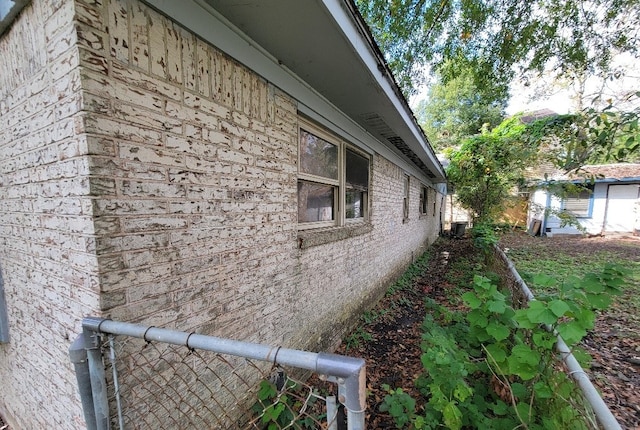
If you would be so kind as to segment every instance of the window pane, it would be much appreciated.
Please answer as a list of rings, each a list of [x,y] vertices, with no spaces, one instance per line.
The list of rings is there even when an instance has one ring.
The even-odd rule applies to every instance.
[[[403,217],[405,220],[409,218],[409,205],[410,187],[409,176],[405,175],[404,180],[404,187],[403,208]]]
[[[589,208],[591,193],[588,191],[582,191],[578,195],[565,199],[564,205],[564,209],[572,213],[578,217],[589,217]]]
[[[420,210],[421,214],[425,214],[427,213],[428,201],[428,193],[427,188],[423,187],[421,188],[420,203]]]
[[[364,191],[368,190],[369,172],[369,159],[354,152],[348,149],[346,151],[346,184],[348,188],[358,189]]]
[[[329,221],[334,220],[334,187],[328,185],[318,184],[302,181],[298,181],[298,222],[306,222]]]
[[[300,172],[336,180],[338,179],[338,150],[337,146],[311,133],[301,129],[300,132]]]
[[[345,197],[346,199],[346,218],[360,218],[364,216],[365,192],[354,189],[347,189]]]

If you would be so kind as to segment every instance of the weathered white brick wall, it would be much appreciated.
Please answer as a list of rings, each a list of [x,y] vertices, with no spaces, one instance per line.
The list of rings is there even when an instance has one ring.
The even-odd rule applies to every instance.
[[[287,329],[297,344],[306,344],[311,348],[335,346],[344,333],[345,329],[352,327],[361,313],[381,296],[392,281],[396,279],[413,260],[421,255],[439,234],[440,194],[436,200],[437,204],[435,217],[431,205],[427,215],[421,215],[419,208],[421,183],[414,177],[410,177],[410,208],[408,221],[403,221],[404,171],[381,156],[375,155],[373,162],[371,223],[373,227],[371,232],[351,238],[307,249],[299,253],[297,270],[300,274],[290,310],[296,323]]]
[[[281,277],[281,263],[293,267],[296,248],[296,200],[297,116],[295,103],[268,83],[164,17],[134,1],[114,1],[77,7],[81,18],[79,41],[86,115],[84,125],[88,141],[97,143],[91,162],[91,190],[97,198],[94,203],[98,257],[101,267],[102,310],[112,318],[263,341],[273,340],[273,334],[263,328],[262,317],[281,307],[266,299],[267,279]]]
[[[57,428],[81,428],[75,381],[65,353],[83,315],[99,313],[117,319],[297,348],[324,349],[335,345],[360,311],[383,293],[386,286],[438,235],[440,215],[419,216],[420,183],[412,177],[410,219],[403,223],[403,170],[377,154],[372,160],[370,225],[353,237],[316,246],[299,248],[297,225],[297,102],[240,64],[136,0],[73,1],[34,0],[11,32],[0,40],[0,52],[14,50],[25,42],[18,36],[33,27],[44,33],[32,37],[41,45],[31,51],[33,58],[22,63],[19,73],[3,79],[1,126],[2,184],[0,191],[0,253],[14,339],[9,346],[0,346],[0,377],[12,387],[8,398],[25,400],[4,406],[26,428],[44,428],[53,421]],[[52,382],[32,390],[19,382],[35,373]],[[17,356],[39,349],[40,355],[27,365]]]
[[[250,71],[180,27],[136,1],[113,1],[81,10],[93,19],[83,22],[79,39],[87,114],[84,125],[90,140],[101,140],[103,152],[92,157],[92,182],[100,181],[93,194],[100,194],[94,205],[97,222],[97,251],[103,269],[100,281],[103,310],[115,319],[131,320],[263,342],[284,342],[290,346],[311,345],[309,334],[335,330],[329,321],[363,305],[363,299],[378,295],[380,288],[438,233],[439,224],[428,217],[419,218],[419,184],[413,180],[411,220],[402,224],[402,171],[379,156],[374,159],[372,185],[372,231],[362,236],[298,251],[296,216],[297,103]],[[102,40],[90,46],[84,39]],[[324,277],[317,277],[319,264]]]
[[[79,133],[81,96],[73,2],[58,0],[33,0],[22,12],[9,30],[0,39],[0,267],[3,275],[10,328],[10,343],[0,345],[0,412],[15,429],[81,428],[83,422],[75,379],[67,353],[71,340],[78,334],[80,318],[98,309],[97,270],[93,233],[88,160],[85,155],[87,143]]]

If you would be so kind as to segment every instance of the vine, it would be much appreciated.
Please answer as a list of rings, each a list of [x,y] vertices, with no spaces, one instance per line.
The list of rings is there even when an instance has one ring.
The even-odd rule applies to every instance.
[[[578,360],[585,364],[591,358],[576,346],[594,325],[596,311],[605,309],[619,293],[627,270],[619,266],[608,264],[601,273],[569,278],[562,283],[549,276],[536,276],[534,282],[553,292],[541,295],[526,308],[514,309],[510,294],[501,290],[495,281],[483,276],[474,276],[473,289],[462,295],[466,310],[450,311],[431,301],[427,304],[431,311],[423,321],[422,363],[425,372],[416,382],[417,387],[428,400],[423,411],[418,411],[414,400],[400,389],[385,387],[388,392],[380,409],[390,413],[398,428],[432,429],[444,426],[450,429],[473,428],[512,429],[598,428],[593,415],[574,383],[562,370],[563,363],[554,349],[557,334],[561,335]],[[481,235],[491,242],[491,235]]]

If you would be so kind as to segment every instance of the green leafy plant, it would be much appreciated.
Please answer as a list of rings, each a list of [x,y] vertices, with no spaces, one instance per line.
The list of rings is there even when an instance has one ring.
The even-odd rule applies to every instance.
[[[471,234],[473,238],[475,247],[480,250],[486,258],[490,258],[492,255],[494,247],[498,242],[498,236],[496,232],[496,227],[490,222],[486,221],[475,225],[471,230]]]
[[[346,345],[347,352],[349,349],[356,348],[364,342],[367,342],[373,340],[373,335],[368,332],[362,327],[358,327],[355,331],[353,331],[350,335],[346,337],[345,341]]]
[[[415,411],[415,400],[408,394],[403,391],[402,388],[393,389],[392,390],[388,384],[383,384],[382,386],[384,390],[388,392],[380,406],[380,411],[389,413],[393,419],[398,428],[406,428],[410,426],[415,429],[422,429],[424,425],[423,418],[417,415]]]
[[[304,407],[310,406],[316,401],[316,397],[310,396],[306,401],[306,405],[294,394],[299,391],[300,387],[293,381],[288,379],[280,391],[273,382],[266,380],[261,381],[257,395],[257,401],[252,408],[253,413],[260,416],[260,422],[264,425],[267,430],[278,430],[284,428],[290,428],[298,430],[307,429],[314,429],[322,416],[313,417],[308,415],[302,416],[298,416],[294,411],[299,411]]]
[[[580,360],[589,359],[575,346],[594,325],[595,312],[609,305],[613,296],[620,293],[626,271],[619,266],[607,264],[601,273],[569,278],[560,282],[548,276],[536,276],[535,283],[545,287],[546,293],[523,309],[514,309],[508,291],[502,291],[491,278],[476,275],[473,280],[473,290],[463,293],[462,298],[468,308],[467,312],[447,310],[431,300],[426,303],[429,313],[423,323],[422,363],[425,371],[415,384],[428,401],[423,415],[416,412],[415,402],[401,389],[384,388],[389,392],[380,410],[388,411],[399,428],[433,429],[443,426],[450,429],[473,428],[562,428],[583,429],[595,427],[595,421],[572,380],[559,369],[559,359],[554,349],[558,332]]]

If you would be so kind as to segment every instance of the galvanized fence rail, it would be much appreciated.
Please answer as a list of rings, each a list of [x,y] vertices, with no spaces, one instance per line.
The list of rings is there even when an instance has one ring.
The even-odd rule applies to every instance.
[[[343,427],[345,417],[347,430],[361,430],[365,428],[365,363],[363,359],[324,353],[315,353],[109,320],[91,317],[83,319],[83,332],[70,347],[70,357],[75,367],[86,422],[88,430],[125,429],[318,429],[338,430]],[[315,386],[302,381],[310,372],[317,374]]]
[[[621,426],[598,392],[587,374],[583,369],[561,336],[556,333],[557,337],[556,350],[560,355],[567,368],[570,375],[576,382],[580,388],[583,394],[585,399],[591,407],[600,425],[606,430],[622,430]],[[495,245],[494,250],[497,260],[502,263],[502,276],[511,292],[514,299],[514,305],[517,307],[527,306],[528,302],[536,299],[533,294],[519,274],[514,265],[502,249]],[[546,328],[550,331],[550,326]]]

